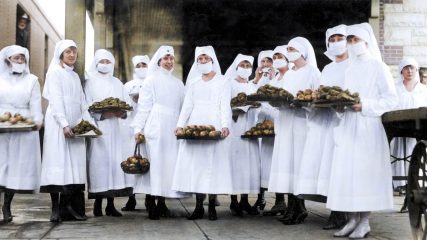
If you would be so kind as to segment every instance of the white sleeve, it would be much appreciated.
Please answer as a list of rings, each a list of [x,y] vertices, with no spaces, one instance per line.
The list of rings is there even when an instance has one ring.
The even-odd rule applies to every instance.
[[[57,71],[52,72],[46,76],[46,82],[49,82],[48,86],[47,84],[49,95],[49,106],[50,104],[52,110],[52,114],[54,118],[61,127],[63,128],[70,125],[66,119],[65,114],[64,100],[63,96],[64,94],[62,90],[62,82],[63,80],[61,76],[58,76]]]
[[[43,118],[41,102],[41,94],[40,85],[38,81],[37,77],[34,76],[34,83],[31,90],[31,93],[29,105],[31,115],[35,123],[39,125],[43,123]]]
[[[148,118],[153,106],[154,100],[154,90],[153,81],[150,80],[152,79],[146,79],[143,83],[141,88],[139,92],[139,97],[137,105],[137,109],[135,109],[137,112],[131,124],[131,126],[134,130],[135,134],[136,133],[142,132],[145,126],[146,121]]]
[[[193,97],[194,85],[190,85],[185,95],[181,110],[179,118],[177,123],[177,127],[181,127],[180,128],[184,127],[188,120],[190,116],[193,109]]]
[[[220,105],[221,119],[221,124],[222,128],[230,128],[230,122],[232,119],[232,112],[230,104],[231,98],[231,86],[230,81],[226,81],[226,82],[223,86],[223,90],[221,93]]]
[[[370,98],[361,99],[362,109],[361,114],[368,117],[379,117],[384,113],[392,110],[398,105],[399,101],[391,74],[388,68],[385,64],[382,64],[382,69],[378,71],[377,78],[375,84],[378,90],[379,94],[378,96],[374,96]]]

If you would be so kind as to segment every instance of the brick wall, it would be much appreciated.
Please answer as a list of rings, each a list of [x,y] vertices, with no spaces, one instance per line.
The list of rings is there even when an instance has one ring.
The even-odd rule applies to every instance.
[[[380,49],[383,55],[384,62],[390,66],[395,77],[398,77],[397,66],[403,57],[412,57],[416,59],[420,65],[426,67],[427,65],[427,0],[380,0],[380,24],[379,22],[380,34],[379,41]]]

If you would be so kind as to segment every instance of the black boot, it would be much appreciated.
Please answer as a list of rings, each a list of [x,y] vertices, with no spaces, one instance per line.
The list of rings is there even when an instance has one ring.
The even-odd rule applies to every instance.
[[[129,196],[129,198],[125,206],[120,210],[125,211],[135,211],[136,203],[136,201],[135,194],[131,195],[133,196]]]
[[[256,207],[254,208],[249,204],[248,199],[248,194],[241,194],[241,199],[239,203],[239,206],[242,211],[246,211],[248,215],[258,215],[259,213],[258,209]]]
[[[51,202],[52,206],[51,205],[52,211],[50,219],[50,222],[59,222],[61,221],[60,214],[59,197],[59,193],[50,193],[51,198]]]
[[[308,213],[305,207],[305,204],[303,199],[300,199],[294,196],[294,210],[291,219],[287,219],[286,221],[281,221],[286,225],[291,225],[303,223],[305,219],[308,215]]]
[[[202,219],[204,214],[204,210],[203,203],[205,196],[204,194],[196,194],[196,206],[194,211],[193,212],[187,219],[190,220]]]
[[[103,216],[102,207],[102,198],[96,198],[94,202],[94,204],[93,213],[95,217]]]
[[[286,209],[286,204],[284,198],[284,194],[282,193],[276,193],[276,197],[275,204],[271,209],[270,211],[266,211],[262,214],[265,216],[275,216],[279,214],[284,214],[284,213]]]
[[[289,194],[288,197],[288,204],[286,209],[284,213],[282,218],[281,218],[278,220],[284,223],[287,222],[291,222],[294,214],[296,202],[295,198],[296,198],[293,194]]]
[[[11,190],[5,190],[4,197],[4,204],[2,208],[3,216],[3,220],[5,223],[10,222],[13,220],[12,214],[11,211],[11,203],[14,196],[14,192]]]
[[[322,228],[325,230],[338,229],[345,225],[346,223],[346,217],[345,219],[346,214],[343,212],[331,211],[330,215],[328,219],[328,223]]]
[[[260,193],[259,193],[256,201],[254,205],[253,204],[253,208],[257,208],[257,210],[263,211],[266,205],[265,194],[265,190],[267,189],[263,188],[260,188]]]
[[[160,215],[155,202],[155,197],[147,194],[146,197],[146,202],[148,213],[148,215],[149,219],[154,220],[158,220],[160,219]]]
[[[165,218],[173,217],[172,213],[171,212],[167,207],[165,203],[165,198],[163,197],[157,197],[158,201],[157,202],[157,208],[161,217],[167,217]]]
[[[112,198],[107,198],[107,205],[105,211],[107,216],[120,217],[123,215],[118,211],[117,210],[114,205],[114,198],[110,197]]]
[[[61,194],[61,198],[64,197],[65,203],[65,208],[69,214],[70,215],[75,219],[73,220],[82,221],[87,220],[87,218],[86,217],[79,214],[73,209],[72,204],[73,195],[69,194]]]
[[[237,195],[231,195],[230,198],[231,198],[230,209],[233,216],[241,216],[243,215],[243,211],[240,208],[240,206],[237,199]]]
[[[208,212],[208,219],[212,221],[217,220],[217,215],[215,207],[216,207],[215,201],[216,197],[216,195],[209,195],[209,199]]]

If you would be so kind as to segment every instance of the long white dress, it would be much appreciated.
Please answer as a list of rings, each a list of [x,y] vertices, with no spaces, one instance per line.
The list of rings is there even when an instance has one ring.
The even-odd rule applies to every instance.
[[[427,107],[427,87],[419,82],[415,86],[413,90],[409,92],[402,83],[401,79],[400,82],[396,84],[396,90],[399,97],[399,102],[398,106],[395,110],[409,109],[423,107]],[[406,138],[406,152],[404,147],[405,138],[393,138],[390,144],[391,155],[400,158],[406,157],[411,155],[414,148],[417,142],[415,138]],[[398,161],[392,164],[392,176],[407,176],[409,162]],[[396,180],[392,182],[394,187],[404,186],[406,183],[406,181]],[[394,161],[394,157],[390,160]]]
[[[172,189],[183,192],[196,193],[221,194],[230,194],[233,192],[232,185],[232,178],[230,152],[230,137],[218,141],[204,140],[182,140],[179,147],[178,158],[175,171]],[[212,80],[206,81],[199,79],[194,81],[189,87],[187,91],[177,126],[181,127],[189,125],[213,125],[217,130],[221,130],[224,126],[230,128],[230,122],[232,118],[230,103],[231,97],[231,86],[229,80],[218,74]]]
[[[39,190],[41,163],[41,156],[39,136],[38,130],[29,132],[0,133],[0,151],[3,155],[0,158],[0,186],[20,192],[31,192]],[[0,75],[0,114],[9,112],[13,114],[18,113],[25,117],[29,117],[38,124],[42,124],[43,118],[41,107],[41,97],[40,86],[36,76],[31,74],[19,75],[14,75],[8,72]]]
[[[274,138],[261,138],[260,141],[260,157],[261,161],[260,168],[261,188],[268,188],[268,185],[271,169],[272,156],[274,147]],[[265,120],[270,120],[274,122],[278,115],[278,109],[265,102],[262,101],[260,111],[258,115],[258,122],[261,122]],[[272,86],[280,86],[282,81],[278,80],[279,75],[278,75],[267,83]]]
[[[398,103],[398,99],[392,77],[386,65],[372,57],[368,53],[352,60],[346,72],[344,86],[352,92],[358,92],[361,98],[362,112],[347,111],[343,114],[338,126],[334,130],[335,145],[327,203],[327,207],[335,211],[341,211],[354,212],[393,209],[393,197],[389,147],[385,131],[381,121],[381,115],[385,112],[393,110]]]
[[[308,115],[307,128],[307,134],[303,154],[300,165],[296,190],[294,194],[318,194],[326,196],[330,173],[330,167],[332,160],[333,148],[334,144],[333,139],[333,127],[337,125],[337,123],[334,110],[322,108],[323,109],[311,109]],[[338,86],[343,87],[344,83],[344,76],[346,68],[347,68],[350,61],[346,60],[341,62],[331,62],[330,64],[326,65],[321,74],[320,81],[315,87],[317,88],[321,85],[328,86]]]
[[[230,129],[231,151],[232,172],[233,194],[239,194],[258,193],[260,190],[260,161],[259,144],[257,140],[243,139],[241,137],[244,133],[256,124],[257,118],[258,110],[254,109],[250,109],[245,113],[240,113],[238,116],[237,121],[232,120]],[[230,79],[233,97],[242,92],[246,93],[248,95],[256,92],[256,86],[251,83],[240,83],[234,79]]]
[[[46,81],[43,92],[43,97],[49,101],[45,117],[45,131],[44,135],[42,164],[41,185],[41,192],[61,191],[63,186],[76,187],[83,191],[87,182],[86,161],[86,153],[85,140],[82,138],[65,138],[63,131],[63,127],[68,126],[73,127],[79,123],[82,119],[92,121],[87,111],[87,106],[79,77],[75,72],[64,69],[57,65],[47,74]]]
[[[296,181],[298,178],[298,172],[306,139],[307,125],[307,111],[301,108],[280,108],[279,114],[275,122],[275,129],[276,135],[274,145],[268,191],[280,193],[294,193],[296,186]],[[308,64],[297,70],[290,70],[285,73],[281,87],[285,89],[295,96],[299,90],[310,89],[314,89],[320,77],[320,73],[317,68]]]
[[[172,190],[172,184],[177,158],[179,143],[174,134],[183,100],[184,100],[184,86],[181,80],[161,69],[160,69],[145,80],[140,92],[140,96],[138,104],[138,111],[132,124],[136,132],[143,132],[146,139],[146,147],[148,159],[150,160],[150,169],[148,173],[137,176],[136,181],[135,193],[142,193],[171,198],[176,198],[185,197],[185,194]]]
[[[98,115],[94,115],[97,126],[104,133],[100,137],[92,139],[88,151],[89,198],[104,197],[112,197],[129,196],[133,192],[132,188],[134,184],[134,176],[127,174],[122,171],[120,164],[129,154],[123,152],[123,144],[129,145],[129,141],[123,141],[121,133],[122,119],[114,118],[100,120]],[[121,81],[114,77],[96,73],[87,80],[85,87],[86,98],[89,105],[103,100],[109,97],[117,98],[130,104],[130,99]]]

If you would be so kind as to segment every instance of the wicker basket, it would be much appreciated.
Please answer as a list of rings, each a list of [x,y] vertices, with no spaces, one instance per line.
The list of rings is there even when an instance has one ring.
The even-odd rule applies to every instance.
[[[128,174],[144,174],[148,172],[150,167],[150,163],[148,159],[147,158],[143,158],[140,153],[140,145],[136,144],[134,152],[134,155],[130,157],[126,160],[121,163],[121,167],[124,172]]]

